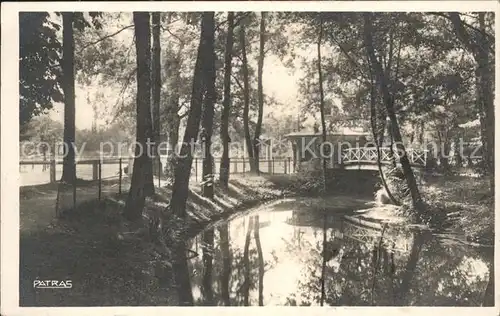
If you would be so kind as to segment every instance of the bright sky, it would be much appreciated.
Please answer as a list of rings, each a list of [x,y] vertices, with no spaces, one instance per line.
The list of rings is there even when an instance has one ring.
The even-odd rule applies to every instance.
[[[264,93],[274,96],[278,102],[284,105],[278,109],[267,107],[263,116],[270,112],[280,112],[284,114],[289,114],[296,113],[299,104],[298,83],[300,79],[300,73],[292,74],[281,62],[277,56],[270,55],[266,57],[264,69],[263,80]],[[93,117],[93,112],[92,105],[87,103],[87,92],[92,94],[97,92],[97,90],[104,92],[107,97],[107,104],[110,108],[115,105],[117,99],[118,91],[95,86],[83,89],[81,86],[76,86],[76,127],[79,129],[91,128]],[[50,114],[53,119],[63,122],[64,114],[64,108],[63,104],[56,104]],[[98,124],[104,124],[105,118],[100,117]]]
[[[276,116],[296,113],[299,106],[298,100],[299,96],[298,92],[299,88],[298,83],[303,73],[299,70],[292,74],[290,69],[286,68],[282,63],[278,56],[268,53],[266,56],[264,64],[263,85],[265,94],[274,97],[281,106],[265,106],[264,111],[264,117],[271,112]],[[91,128],[94,115],[92,105],[87,103],[87,94],[90,94],[90,99],[93,99],[92,95],[98,92],[104,93],[105,97],[101,106],[111,108],[116,104],[121,87],[118,86],[113,88],[98,86],[96,83],[94,86],[88,87],[76,86],[76,127],[80,129]],[[108,21],[105,27],[107,34],[111,34],[132,23],[132,16],[128,13],[124,13],[115,19]],[[113,37],[113,40],[122,41],[130,44],[133,37],[133,29],[130,28]],[[63,104],[56,104],[50,114],[52,118],[62,122],[64,115],[64,108]],[[177,26],[182,29],[177,29],[182,35],[182,30],[186,30],[186,26],[179,22],[173,22],[169,27],[175,34]],[[104,125],[108,117],[99,116],[97,122],[98,125]],[[253,67],[257,67],[257,62],[253,56],[249,56],[249,61]],[[302,55],[306,53],[303,52],[296,52]],[[53,19],[58,19],[54,15]]]

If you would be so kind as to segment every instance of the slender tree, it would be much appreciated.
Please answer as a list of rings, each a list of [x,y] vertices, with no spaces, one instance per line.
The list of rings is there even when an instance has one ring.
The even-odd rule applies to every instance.
[[[485,163],[486,171],[490,176],[490,182],[491,192],[494,193],[494,140],[495,136],[494,107],[494,100],[493,85],[494,79],[492,63],[490,60],[490,46],[491,38],[485,29],[485,12],[478,12],[479,27],[472,36],[466,29],[463,21],[458,13],[454,12],[449,14],[449,18],[453,25],[456,35],[468,51],[472,53],[476,64],[475,77],[476,75],[476,102],[480,119],[481,127],[481,135],[483,146],[483,159]]]
[[[327,141],[326,121],[325,116],[325,110],[324,91],[323,84],[322,63],[321,48],[323,36],[323,19],[320,13],[319,32],[317,46],[317,67],[319,82],[320,106],[320,112],[322,131],[322,141],[324,147]],[[322,156],[322,168],[323,186],[323,190],[326,191],[327,183],[327,161],[323,154]]]
[[[74,12],[62,12],[63,22],[63,51],[62,68],[63,72],[64,110],[64,136],[65,154],[63,160],[63,170],[61,180],[68,183],[73,183],[76,179],[75,150],[74,146],[75,144],[75,84],[74,61],[74,33],[73,29],[74,17]]]
[[[363,13],[364,21],[364,44],[378,85],[382,94],[382,99],[386,109],[391,124],[391,131],[399,154],[399,158],[403,171],[412,199],[413,206],[418,215],[422,215],[425,210],[424,206],[416,180],[411,167],[409,159],[407,155],[406,149],[403,143],[399,125],[394,106],[394,97],[390,92],[388,86],[388,82],[386,77],[386,73],[376,55],[373,40],[372,30],[373,28],[370,13]]]
[[[154,153],[155,159],[153,165],[153,171],[154,175],[159,175],[162,171],[162,167],[160,157],[158,151],[158,143],[161,142],[160,135],[161,137],[160,122],[160,112],[161,90],[162,85],[161,76],[161,54],[160,31],[161,27],[160,22],[160,12],[152,12],[152,35],[153,39],[152,50],[152,68],[151,72],[152,90],[152,102],[153,124],[153,141],[155,142]]]
[[[261,12],[260,28],[259,37],[259,46],[258,69],[257,87],[258,99],[258,115],[253,142],[253,147],[255,164],[257,173],[259,173],[260,159],[259,161],[260,153],[260,139],[262,127],[263,113],[264,104],[263,81],[263,73],[265,54],[264,45],[265,47],[266,33],[266,12]]]
[[[371,82],[370,83],[370,120],[373,137],[375,144],[377,152],[377,166],[382,185],[389,198],[394,205],[400,205],[400,202],[396,200],[394,196],[388,186],[382,167],[380,147],[382,145],[386,122],[385,116],[379,114],[377,110],[375,89],[376,89],[373,76],[372,71],[370,71]],[[395,159],[393,154],[393,159]],[[392,147],[392,141],[391,144]]]
[[[190,149],[190,144],[197,141],[202,110],[203,95],[205,91],[205,77],[204,72],[206,65],[210,63],[213,58],[206,46],[211,40],[213,44],[215,24],[214,26],[214,12],[204,12],[202,17],[200,42],[197,55],[194,72],[191,99],[183,142],[175,166],[175,171],[174,182],[172,190],[172,198],[169,207],[175,218],[182,225],[187,218],[186,205],[189,189],[189,180],[193,158],[193,154]],[[189,273],[186,261],[186,246],[183,231],[181,231],[178,239],[173,246],[173,251],[176,255],[176,259],[173,264],[174,280],[177,286],[180,305],[193,305],[193,297],[190,284]]]
[[[150,59],[151,55],[150,44],[150,18],[149,13],[143,12],[134,12],[133,15],[136,41],[137,65],[137,98],[136,115],[137,119],[136,132],[136,142],[135,155],[131,185],[125,207],[124,212],[125,217],[131,220],[135,220],[141,217],[145,201],[146,192],[145,191],[147,176],[148,160],[151,167],[151,159],[148,155],[147,144],[147,138],[152,134],[147,125],[151,126],[151,122],[150,101],[151,97],[150,82]]]
[[[216,77],[216,72],[215,65],[216,57],[214,49],[214,43],[215,39],[214,34],[214,13],[211,13],[211,18],[208,20],[211,25],[206,37],[205,48],[205,61],[203,65],[203,72],[205,88],[204,106],[202,116],[202,141],[204,153],[203,160],[203,169],[202,171],[203,177],[202,193],[205,198],[213,199],[214,195],[214,180],[213,159],[211,151],[213,128],[214,106],[216,99],[215,83]]]
[[[204,153],[202,171],[203,176],[202,189],[202,195],[207,198],[213,200],[214,196],[214,188],[213,159],[211,151],[213,128],[214,106],[216,98],[215,91],[216,70],[215,65],[216,57],[214,49],[215,34],[214,33],[215,28],[214,13],[205,13],[207,16],[206,20],[209,28],[206,33],[204,54],[203,73],[205,88],[205,93],[202,117],[202,135],[201,135]],[[206,305],[213,305],[214,301],[212,285],[212,270],[214,237],[214,229],[212,228],[203,233],[203,260],[204,264],[203,287],[202,285]]]
[[[320,100],[320,111],[322,131],[322,146],[325,146],[327,141],[325,113],[324,88],[323,87],[322,61],[321,48],[323,37],[323,17],[321,13],[319,13],[319,31],[317,45],[317,69],[318,73]],[[327,165],[324,149],[320,151],[321,155],[322,167],[322,178],[323,188],[322,190],[323,194],[326,194],[327,186]],[[326,259],[325,255],[323,255],[321,285],[321,305],[322,307],[324,302],[325,296],[325,281]],[[327,244],[326,243],[326,228],[323,231],[324,236],[323,241],[323,253],[326,253]],[[326,209],[323,210],[325,218],[324,221],[324,225],[326,225]]]
[[[166,131],[169,145],[172,151],[168,158],[167,167],[167,173],[173,176],[175,168],[175,152],[179,137],[179,129],[181,117],[178,112],[180,107],[181,89],[181,71],[183,55],[182,55],[185,42],[180,39],[179,48],[173,58],[167,60],[168,64],[166,73],[167,77],[166,79],[168,86],[168,97],[166,113],[167,118]]]
[[[253,142],[251,137],[249,123],[250,96],[248,62],[246,48],[246,32],[244,23],[241,23],[239,31],[239,39],[241,47],[242,66],[243,82],[243,97],[244,101],[243,116],[244,133],[245,137],[245,141],[248,157],[250,164],[250,170],[252,173],[256,173],[258,169],[254,158]]]
[[[58,79],[63,88],[64,96],[64,133],[65,155],[63,159],[63,171],[61,180],[68,183],[76,180],[75,133],[76,129],[75,124],[75,50],[74,29],[82,31],[87,27],[91,27],[90,23],[86,20],[82,12],[62,12],[63,28],[63,56],[61,66],[63,74],[62,79],[58,77],[58,73],[50,70],[43,73],[43,77],[42,83],[36,82],[35,87],[40,84],[43,86],[48,83],[48,88],[52,90],[51,83],[53,79]],[[88,12],[89,15],[95,28],[100,30],[101,26],[99,19],[102,13],[96,12]],[[43,52],[50,59],[57,55],[57,51],[51,51],[49,48]],[[43,32],[48,32],[50,37],[51,28],[57,24],[46,21],[47,27]],[[44,97],[45,91],[40,91],[35,94],[36,98]],[[48,47],[57,47],[57,41]],[[55,91],[51,91],[52,98],[56,97]],[[44,80],[52,76],[47,83],[43,83]],[[51,68],[57,66],[51,64]],[[29,97],[26,101],[30,102]]]
[[[228,12],[228,29],[225,49],[224,74],[224,88],[223,109],[221,117],[221,137],[223,144],[223,151],[220,166],[220,183],[223,189],[227,189],[228,187],[230,163],[229,152],[229,145],[230,141],[229,136],[229,120],[231,101],[231,83],[232,61],[232,54],[234,38],[233,32],[234,28],[234,12]]]
[[[203,65],[205,61],[205,57],[207,37],[210,30],[210,25],[205,12],[201,24],[201,34],[195,66],[192,87],[191,99],[183,141],[182,145],[178,154],[175,170],[172,198],[170,205],[174,214],[181,219],[185,219],[187,215],[186,213],[185,206],[188,196],[189,180],[193,158],[193,154],[190,149],[189,144],[198,140],[199,129],[202,111],[202,106],[204,90]]]

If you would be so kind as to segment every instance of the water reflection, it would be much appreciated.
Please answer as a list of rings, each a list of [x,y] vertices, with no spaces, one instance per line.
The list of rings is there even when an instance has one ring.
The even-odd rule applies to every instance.
[[[174,284],[177,290],[178,294],[179,305],[184,306],[188,306],[193,305],[193,294],[191,290],[191,283],[189,271],[186,254],[186,244],[181,241],[174,244],[173,252],[178,254],[177,259],[173,261],[172,269],[174,278]]]
[[[194,302],[199,305],[247,306],[252,305],[294,305],[298,306],[321,305],[339,306],[368,305],[384,306],[405,305],[476,306],[493,304],[493,266],[486,264],[491,258],[467,246],[450,242],[426,232],[391,226],[382,227],[379,223],[363,221],[353,217],[345,217],[345,210],[331,210],[323,212],[309,204],[290,202],[267,209],[258,210],[222,223],[198,236],[192,243],[191,250],[197,252],[197,244],[201,243],[201,254],[188,261],[189,272]]]
[[[220,225],[218,229],[220,237],[220,244],[222,263],[222,270],[220,278],[221,298],[223,305],[227,306],[231,305],[230,299],[229,288],[229,282],[231,274],[231,252],[229,242],[229,223],[225,222]]]
[[[202,247],[203,274],[202,285],[201,287],[204,305],[214,305],[214,301],[212,283],[213,258],[214,238],[214,227],[208,229],[202,233],[203,242]]]

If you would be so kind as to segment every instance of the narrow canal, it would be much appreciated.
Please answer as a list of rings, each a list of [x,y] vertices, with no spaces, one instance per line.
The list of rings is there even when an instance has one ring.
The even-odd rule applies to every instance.
[[[257,208],[215,224],[190,241],[191,255],[188,264],[194,298],[197,305],[225,305],[238,306],[268,305],[391,306],[396,305],[431,306],[481,306],[490,278],[490,267],[493,259],[491,250],[473,247],[462,242],[459,235],[452,236],[434,233],[427,230],[406,227],[394,223],[386,224],[379,220],[360,220],[354,211],[367,207],[367,201],[338,197],[326,201],[318,199],[299,199],[287,200]]]

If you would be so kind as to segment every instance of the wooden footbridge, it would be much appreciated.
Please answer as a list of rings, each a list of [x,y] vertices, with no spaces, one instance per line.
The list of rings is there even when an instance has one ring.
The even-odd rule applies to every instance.
[[[348,169],[377,170],[379,161],[383,165],[399,164],[401,154],[395,147],[388,146],[384,146],[377,148],[374,143],[369,142],[370,134],[358,132],[342,133],[331,133],[327,135],[327,142],[330,146],[322,146],[322,139],[321,135],[317,133],[314,134],[297,132],[286,135],[292,144],[294,156],[294,161],[296,165],[314,169],[321,168],[321,160],[322,154],[327,157],[327,164],[329,169]],[[426,166],[427,160],[427,150],[417,149],[406,146],[405,151],[408,159],[412,167],[421,168]],[[332,151],[325,155],[324,150],[329,147]]]
[[[360,147],[356,148],[347,148],[342,151],[340,165],[347,169],[371,169],[371,167],[378,167],[379,158],[381,164],[386,165],[395,164],[393,163],[399,164],[399,158],[397,151],[393,150],[389,147],[380,147],[377,154],[377,148],[367,147]],[[425,167],[427,159],[427,152],[423,150],[417,150],[410,148],[406,148],[406,155],[412,167]]]

